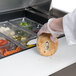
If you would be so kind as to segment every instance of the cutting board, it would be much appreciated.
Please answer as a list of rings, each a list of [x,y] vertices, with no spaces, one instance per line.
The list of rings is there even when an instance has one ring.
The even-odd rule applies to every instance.
[[[2,59],[0,61],[0,75],[3,76],[47,76],[56,72],[76,62],[76,45],[70,46],[67,45],[65,37],[61,38],[57,41],[59,41],[59,46],[57,52],[53,55],[48,57],[42,56],[41,56],[37,50],[37,49],[36,47],[22,52],[18,53]]]

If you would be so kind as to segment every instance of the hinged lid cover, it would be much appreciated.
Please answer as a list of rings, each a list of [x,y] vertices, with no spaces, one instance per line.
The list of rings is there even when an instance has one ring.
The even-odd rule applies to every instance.
[[[46,1],[52,1],[50,0],[0,0],[0,12],[3,12],[12,10],[16,9],[25,8],[30,6],[37,5],[44,3],[48,2]]]

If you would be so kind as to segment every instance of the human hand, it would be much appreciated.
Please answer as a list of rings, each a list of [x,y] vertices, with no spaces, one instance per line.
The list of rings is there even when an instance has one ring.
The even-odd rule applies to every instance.
[[[63,29],[62,22],[62,18],[56,18],[58,19],[54,18],[52,18],[48,20],[48,22],[43,25],[39,31],[37,35],[39,36],[40,35],[43,33],[47,33],[51,34],[50,38],[54,43],[56,41],[56,37],[57,37],[62,34],[63,34]]]

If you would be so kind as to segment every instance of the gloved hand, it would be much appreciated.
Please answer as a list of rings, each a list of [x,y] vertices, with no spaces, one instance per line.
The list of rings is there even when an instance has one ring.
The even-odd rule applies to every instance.
[[[37,36],[38,36],[43,33],[47,33],[51,34],[50,38],[54,43],[56,41],[56,37],[57,37],[62,34],[63,34],[63,29],[62,22],[62,18],[56,18],[58,19],[54,18],[52,18],[48,20],[48,22],[43,25],[37,34]]]

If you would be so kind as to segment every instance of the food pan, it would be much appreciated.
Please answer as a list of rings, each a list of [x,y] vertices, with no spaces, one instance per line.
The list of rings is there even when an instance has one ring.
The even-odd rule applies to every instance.
[[[19,28],[12,24],[8,22],[4,22],[0,23],[0,32],[4,34],[10,38],[16,40],[14,41],[20,42],[25,41],[25,40],[30,38],[34,35],[32,34],[31,34],[21,28]]]
[[[5,35],[1,33],[0,34],[0,58],[1,58],[5,57],[14,53],[16,53],[23,50],[25,48],[21,48],[23,47],[21,46],[17,43],[13,41],[11,40],[13,39],[11,39]]]
[[[29,19],[25,17],[21,18],[15,19],[8,21],[11,23],[18,26],[19,27],[24,28],[22,29],[27,29],[27,30],[32,32],[33,31],[35,33],[37,33],[41,27],[42,25],[41,24]]]

